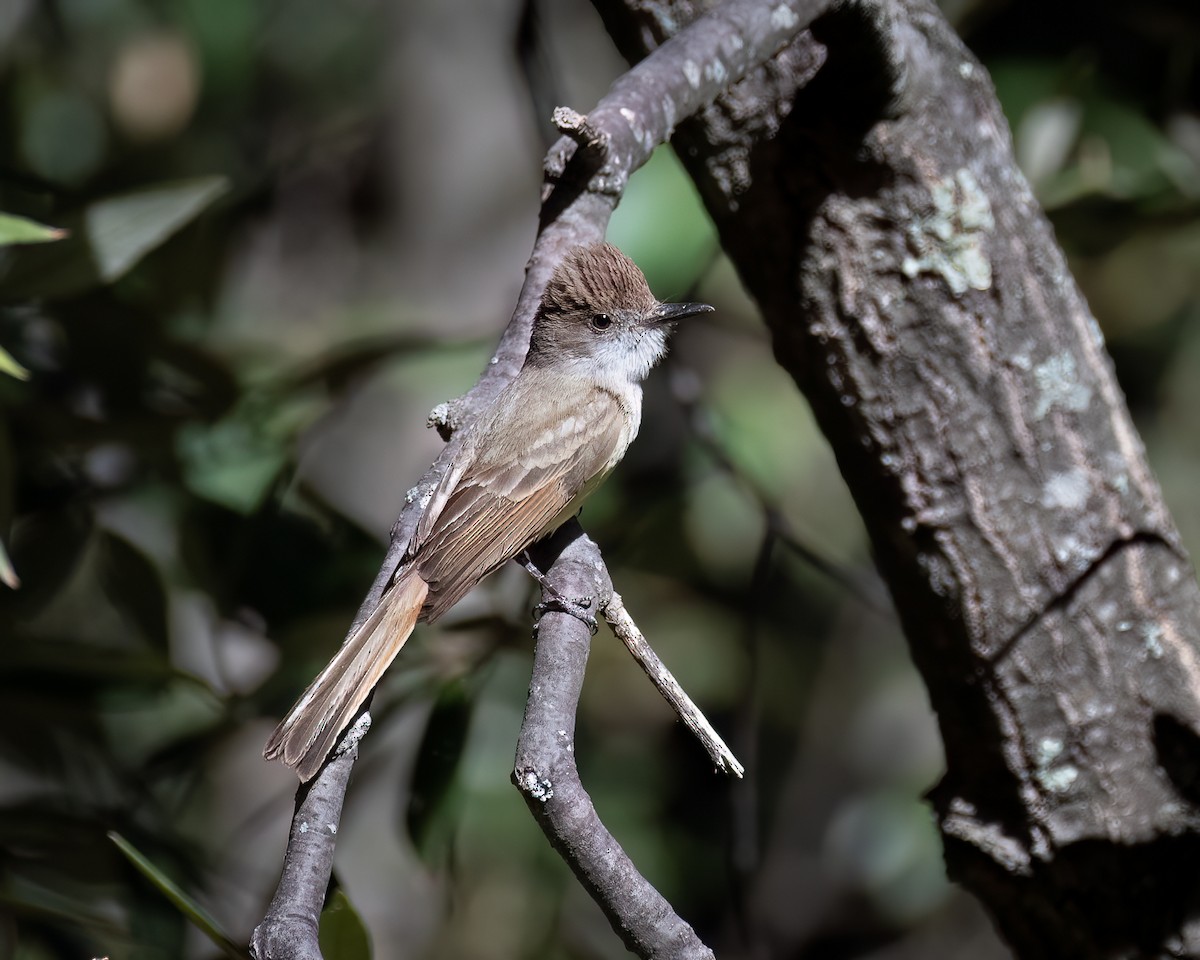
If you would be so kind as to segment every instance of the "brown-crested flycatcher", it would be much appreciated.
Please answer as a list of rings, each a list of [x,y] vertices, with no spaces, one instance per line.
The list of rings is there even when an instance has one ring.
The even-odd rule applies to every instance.
[[[410,546],[378,606],[310,685],[269,739],[263,755],[294,767],[302,782],[312,777],[419,621],[434,621],[488,574],[569,519],[619,462],[640,428],[643,379],[664,354],[671,321],[714,309],[704,304],[669,304],[657,302],[639,268],[614,246],[602,244],[574,249],[552,275],[534,319],[528,353],[520,373],[465,429],[460,449],[426,506]]]

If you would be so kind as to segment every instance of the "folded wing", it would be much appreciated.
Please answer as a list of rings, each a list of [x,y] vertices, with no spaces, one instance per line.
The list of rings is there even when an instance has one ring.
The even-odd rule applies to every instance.
[[[473,453],[457,476],[447,475],[454,488],[435,492],[432,504],[442,501],[441,510],[417,533],[413,565],[430,589],[421,618],[435,620],[490,572],[565,521],[620,460],[632,433],[629,420],[616,397],[602,389],[593,389],[584,404],[573,402],[568,412],[554,398],[531,404],[516,396],[498,410],[481,434],[489,439],[486,447]],[[544,411],[539,423],[529,421],[530,410]],[[510,429],[505,417],[520,418],[519,429]]]

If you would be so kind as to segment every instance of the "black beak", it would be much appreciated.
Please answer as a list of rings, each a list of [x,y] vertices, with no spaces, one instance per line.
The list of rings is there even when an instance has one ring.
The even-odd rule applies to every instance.
[[[699,314],[714,312],[714,307],[701,303],[662,303],[651,310],[647,315],[648,320],[656,322],[671,322]]]

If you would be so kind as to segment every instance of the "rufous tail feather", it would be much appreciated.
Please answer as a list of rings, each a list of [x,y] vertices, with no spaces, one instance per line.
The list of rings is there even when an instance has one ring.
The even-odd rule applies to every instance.
[[[309,686],[271,736],[264,749],[265,759],[279,759],[294,769],[302,782],[307,782],[321,767],[337,739],[398,653],[413,630],[428,591],[428,585],[413,571],[409,571],[389,589],[378,606],[356,632],[346,640],[331,661]]]

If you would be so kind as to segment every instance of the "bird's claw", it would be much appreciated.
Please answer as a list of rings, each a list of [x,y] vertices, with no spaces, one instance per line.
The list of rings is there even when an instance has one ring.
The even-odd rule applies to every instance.
[[[594,597],[569,598],[552,593],[536,605],[533,611],[533,616],[536,634],[537,627],[542,617],[546,612],[560,612],[576,618],[588,626],[593,637],[598,631],[598,625],[596,617],[587,611],[596,602]]]

